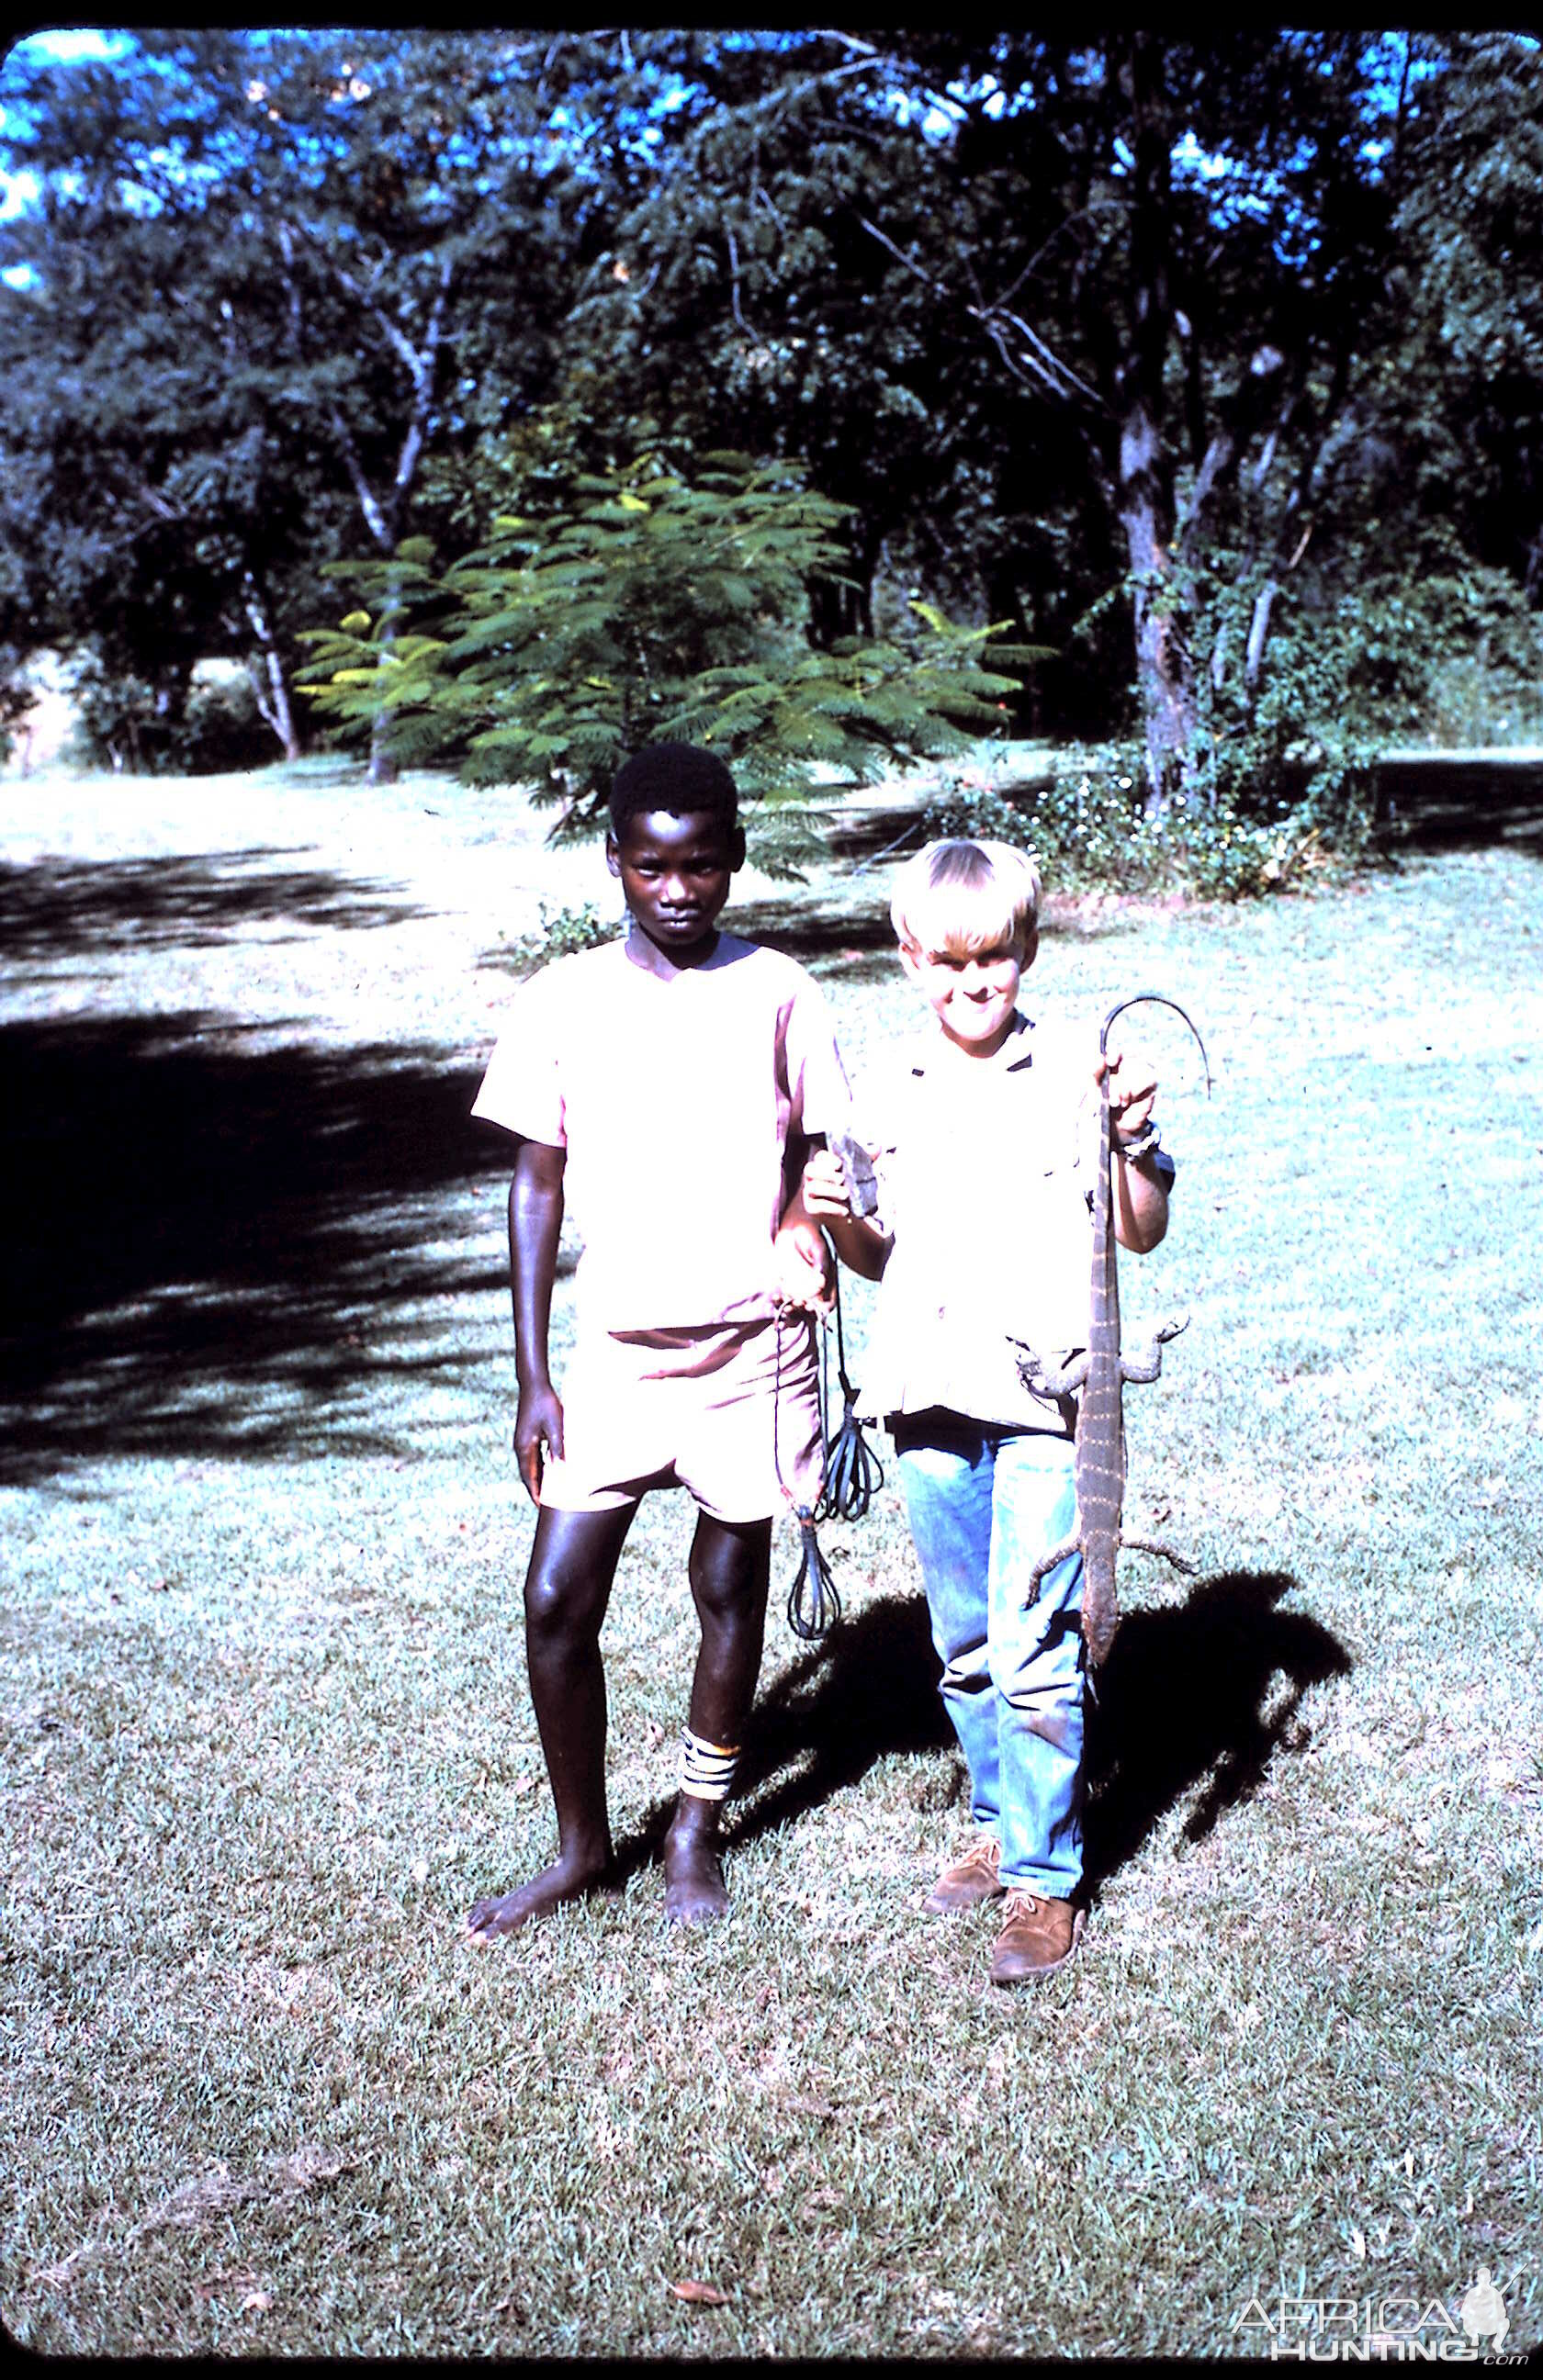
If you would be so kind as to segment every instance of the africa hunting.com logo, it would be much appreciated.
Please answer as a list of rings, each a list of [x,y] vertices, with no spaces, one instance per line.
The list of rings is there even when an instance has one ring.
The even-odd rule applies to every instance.
[[[1488,2267],[1479,2266],[1473,2285],[1454,2307],[1435,2298],[1424,2303],[1410,2298],[1333,2300],[1280,2294],[1271,2312],[1258,2297],[1249,2300],[1232,2324],[1236,2344],[1270,2359],[1317,2362],[1428,2362],[1521,2365],[1525,2355],[1502,2351],[1511,2325],[1504,2300]]]

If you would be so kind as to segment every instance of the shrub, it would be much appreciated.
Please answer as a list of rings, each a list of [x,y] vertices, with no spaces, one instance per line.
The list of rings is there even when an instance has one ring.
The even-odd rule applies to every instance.
[[[391,561],[331,565],[364,600],[335,629],[307,632],[318,657],[302,686],[322,712],[360,735],[386,719],[393,755],[403,764],[454,756],[472,782],[529,785],[536,801],[561,805],[558,832],[593,832],[601,822],[610,779],[625,756],[644,743],[677,736],[720,752],[736,775],[758,867],[785,875],[816,852],[810,794],[816,781],[862,781],[875,767],[958,750],[1005,720],[1000,698],[1018,684],[994,668],[1034,657],[994,641],[998,628],[962,629],[919,600],[912,605],[917,633],[906,645],[847,636],[823,647],[812,638],[811,591],[845,570],[848,507],[806,491],[796,466],[714,452],[680,468],[653,448],[601,473],[578,475],[562,505],[541,519],[498,515],[486,545],[438,576],[428,540],[409,538]]]
[[[944,778],[923,809],[920,823],[921,839],[950,836],[1003,841],[1032,851],[1048,882],[1066,891],[1110,885],[1127,892],[1151,889],[1164,875],[1165,857],[1160,840],[1143,816],[1139,796],[1141,759],[1134,747],[1109,746],[1074,747],[1059,755],[1051,782],[1025,789],[1012,798],[982,770],[963,769]]]
[[[1237,900],[1285,890],[1334,866],[1312,795],[1306,793],[1271,820],[1242,817],[1233,803],[1173,805],[1160,823],[1148,819],[1141,800],[1143,761],[1139,746],[1116,744],[1073,747],[1059,754],[1054,781],[1010,797],[981,770],[958,771],[941,784],[921,813],[917,840],[948,836],[1001,840],[1032,852],[1048,883],[1068,892],[1108,888],[1134,894],[1180,890],[1204,899]],[[1296,754],[1297,780],[1310,779],[1316,757],[1310,749]]]
[[[539,904],[540,927],[535,934],[522,939],[514,946],[516,958],[532,968],[577,952],[606,944],[617,939],[623,925],[614,916],[604,916],[593,903],[554,907],[543,901]]]
[[[87,652],[77,664],[72,693],[76,721],[67,753],[76,765],[95,768],[109,766],[134,773],[218,774],[263,766],[275,757],[275,744],[259,713],[249,678],[238,663],[215,660],[196,664],[185,692],[172,686],[156,686],[133,672],[109,667],[97,654]]]

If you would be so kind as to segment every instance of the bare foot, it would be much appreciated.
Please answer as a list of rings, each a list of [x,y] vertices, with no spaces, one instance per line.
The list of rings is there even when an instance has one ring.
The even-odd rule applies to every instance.
[[[517,1889],[501,1897],[487,1897],[476,1902],[467,1919],[467,1937],[472,1942],[483,1946],[548,1914],[560,1906],[606,1888],[610,1878],[609,1864],[583,1864],[560,1858]]]
[[[671,1925],[697,1925],[714,1922],[727,1912],[729,1901],[720,1862],[716,1804],[696,1803],[698,1809],[705,1807],[714,1815],[702,1820],[687,1806],[678,1810],[664,1840],[665,1917]]]

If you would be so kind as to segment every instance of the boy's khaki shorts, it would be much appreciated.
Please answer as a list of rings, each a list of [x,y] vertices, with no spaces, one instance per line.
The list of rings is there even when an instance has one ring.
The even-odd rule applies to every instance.
[[[814,1322],[802,1313],[784,1319],[581,1338],[562,1383],[565,1455],[547,1458],[541,1487],[541,1504],[564,1511],[594,1512],[619,1509],[652,1488],[684,1486],[711,1517],[737,1524],[770,1518],[786,1504],[813,1504],[823,1475]]]

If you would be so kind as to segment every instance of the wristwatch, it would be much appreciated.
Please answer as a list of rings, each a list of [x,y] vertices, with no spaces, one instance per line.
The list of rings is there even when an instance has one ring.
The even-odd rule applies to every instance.
[[[1112,1131],[1111,1141],[1112,1151],[1127,1161],[1136,1161],[1151,1155],[1162,1147],[1160,1134],[1155,1123],[1149,1122],[1144,1131],[1131,1143],[1120,1143],[1114,1139]]]

